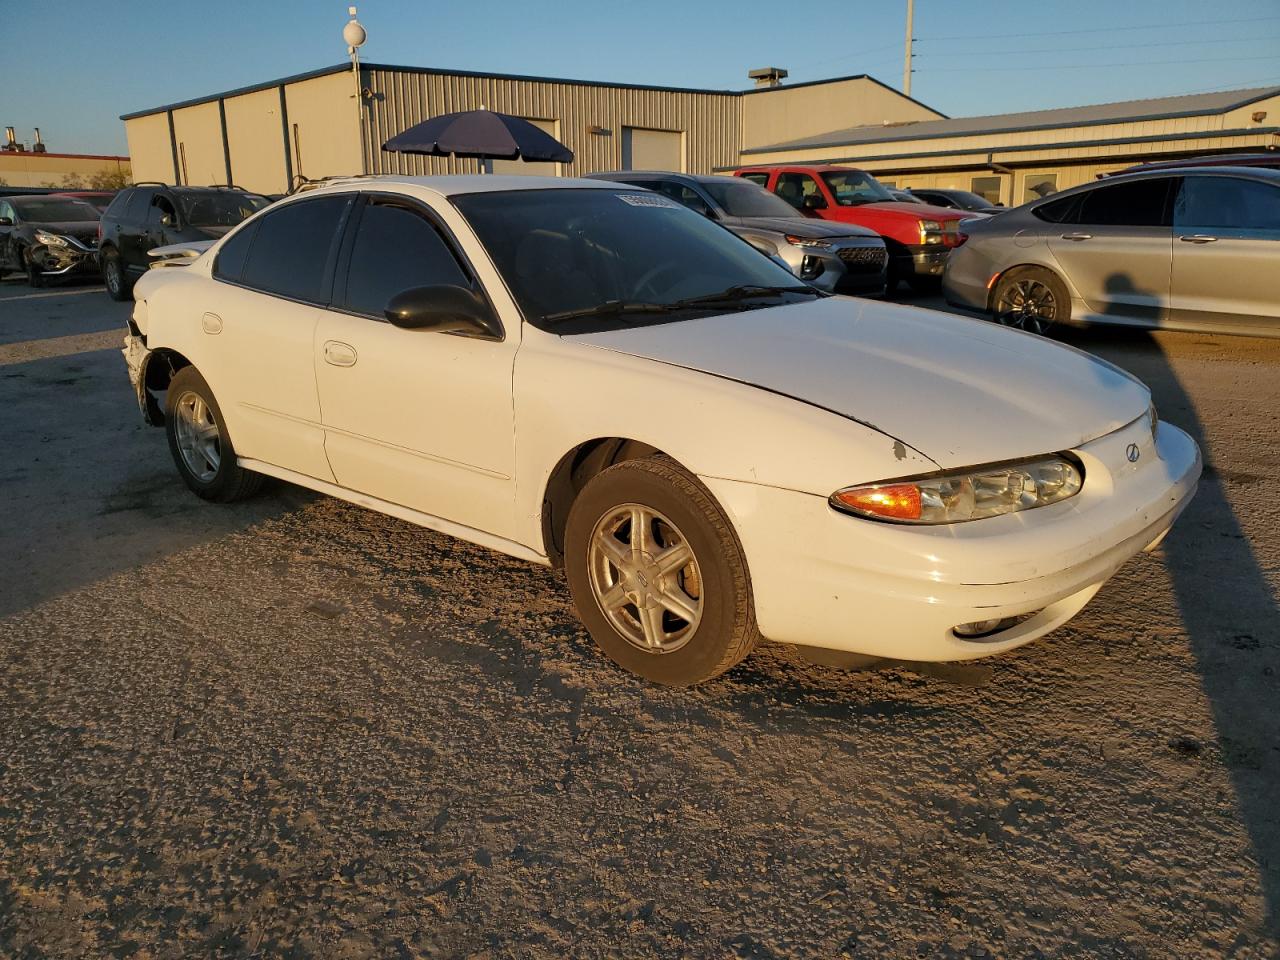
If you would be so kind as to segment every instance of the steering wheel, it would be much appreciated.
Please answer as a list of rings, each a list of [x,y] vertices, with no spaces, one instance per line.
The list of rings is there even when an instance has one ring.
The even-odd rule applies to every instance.
[[[634,287],[633,296],[639,295],[646,287],[655,295],[660,292],[652,285],[654,280],[665,273],[679,271],[680,265],[673,262],[666,262],[658,265],[645,272],[636,283]]]

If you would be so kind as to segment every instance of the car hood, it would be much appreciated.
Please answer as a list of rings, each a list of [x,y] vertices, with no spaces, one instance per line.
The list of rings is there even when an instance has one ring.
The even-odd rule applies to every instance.
[[[878,212],[902,216],[915,220],[922,219],[930,219],[944,221],[973,217],[980,217],[986,215],[927,204],[898,201],[884,201],[858,205],[846,209],[874,210]]]
[[[804,217],[738,217],[725,219],[726,225],[774,231],[810,239],[833,239],[849,237],[879,237],[874,231],[857,225],[818,220]]]
[[[41,229],[55,234],[74,237],[78,239],[96,239],[98,230],[98,221],[45,222],[37,223],[28,221],[24,224],[34,229]]]
[[[574,340],[606,349],[709,373],[789,396],[859,422],[905,444],[946,469],[1069,450],[1130,423],[1145,413],[1151,400],[1147,388],[1124,371],[1079,350],[983,321],[912,307],[833,297],[799,304],[574,336]]]

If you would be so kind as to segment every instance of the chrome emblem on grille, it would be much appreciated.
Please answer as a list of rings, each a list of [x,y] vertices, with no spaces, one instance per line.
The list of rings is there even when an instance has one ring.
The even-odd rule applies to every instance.
[[[1134,443],[1130,443],[1126,450],[1126,456],[1128,461],[1132,463],[1139,460],[1141,453],[1138,444]]]

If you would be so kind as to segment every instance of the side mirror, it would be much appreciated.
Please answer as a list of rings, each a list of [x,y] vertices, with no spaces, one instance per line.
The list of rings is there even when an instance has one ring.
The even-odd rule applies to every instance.
[[[174,224],[174,216],[166,213],[161,215],[160,222],[161,226],[170,227]]]
[[[11,218],[7,217],[0,217],[0,227],[9,227],[13,226],[13,222]]]
[[[811,194],[804,197],[802,201],[802,209],[809,211],[817,210],[826,208],[827,204],[824,198],[817,194]]]
[[[409,289],[392,297],[384,310],[387,321],[402,329],[423,330],[489,339],[502,339],[501,328],[485,302],[471,290],[461,286],[444,284]]]

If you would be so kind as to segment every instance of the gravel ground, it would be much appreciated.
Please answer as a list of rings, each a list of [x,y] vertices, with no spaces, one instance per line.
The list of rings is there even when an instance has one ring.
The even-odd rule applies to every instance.
[[[953,684],[906,671],[852,673],[810,665],[789,648],[768,645],[723,679],[688,692],[649,687],[604,663],[577,622],[561,576],[280,483],[245,505],[210,507],[184,492],[159,432],[140,427],[119,356],[84,336],[115,328],[125,311],[93,289],[34,299],[12,281],[0,287],[0,496],[8,507],[0,524],[0,956],[13,957],[912,957],[1273,957],[1280,953],[1280,680],[1280,507],[1280,341],[1108,331],[1068,337],[1134,371],[1152,385],[1163,416],[1199,437],[1210,465],[1198,497],[1160,551],[1134,559],[1068,627]]]

